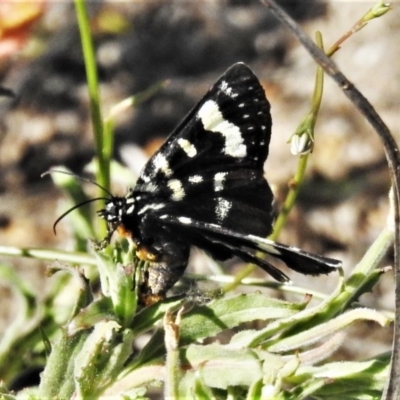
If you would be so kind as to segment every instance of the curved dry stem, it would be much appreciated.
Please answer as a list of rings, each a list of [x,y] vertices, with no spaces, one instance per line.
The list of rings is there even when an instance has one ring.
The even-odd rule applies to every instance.
[[[382,141],[389,168],[394,191],[394,211],[395,243],[394,248],[395,260],[394,260],[396,280],[395,298],[396,312],[396,317],[394,327],[393,350],[392,354],[390,375],[387,386],[381,399],[389,400],[396,399],[400,396],[400,285],[400,260],[399,256],[400,246],[399,209],[400,187],[400,160],[399,149],[395,141],[388,128],[373,107],[355,86],[349,81],[332,60],[321,51],[307,35],[302,31],[291,17],[287,14],[272,0],[259,0],[267,7],[268,7],[278,20],[291,31],[308,51],[313,58],[336,83],[359,111],[370,124],[376,132]]]

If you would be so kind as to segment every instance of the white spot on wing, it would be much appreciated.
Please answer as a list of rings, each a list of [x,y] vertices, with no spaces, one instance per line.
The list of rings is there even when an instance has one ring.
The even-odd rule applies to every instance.
[[[219,89],[227,95],[231,97],[236,97],[235,94],[232,89],[226,81],[222,81],[220,85]]]
[[[223,186],[224,181],[227,174],[227,173],[222,172],[220,173],[215,174],[214,179],[214,189],[216,192],[221,191],[222,191],[224,187]]]
[[[172,180],[168,181],[168,186],[171,190],[172,191],[172,195],[171,196],[172,200],[178,201],[182,200],[185,196],[185,194],[181,181],[180,181],[177,179],[170,179]]]
[[[143,172],[140,176],[140,180],[141,178],[145,183],[149,183],[151,180],[151,179],[147,174],[146,176]]]
[[[246,236],[253,241],[259,244],[261,248],[265,250],[271,254],[275,254],[280,255],[281,253],[276,247],[274,242],[268,239],[257,237],[259,236],[251,235],[251,234]]]
[[[247,150],[239,127],[224,119],[220,111],[217,103],[211,100],[207,100],[203,105],[198,112],[198,117],[200,118],[205,130],[221,134],[225,139],[225,144],[224,153],[233,157],[245,157],[247,154]]]
[[[163,172],[167,177],[171,176],[172,175],[172,171],[169,166],[169,164],[165,156],[160,153],[157,153],[152,161],[154,168],[156,174],[159,171]]]
[[[150,209],[154,210],[158,210],[164,208],[165,206],[165,204],[163,203],[153,203],[151,204],[146,205],[141,209],[139,210],[138,215],[140,215],[144,213],[148,210]]]
[[[190,218],[186,217],[180,217],[178,218],[179,222],[180,222],[184,224],[191,224],[192,220]]]
[[[192,158],[193,157],[197,154],[197,151],[194,145],[187,140],[182,138],[181,138],[177,141],[179,145],[188,156]]]
[[[158,186],[153,182],[148,182],[150,183],[145,183],[136,185],[135,189],[139,191],[144,192],[154,193],[158,191]]]
[[[217,219],[220,222],[218,223],[222,223],[223,221],[227,216],[232,206],[232,204],[231,202],[227,200],[222,198],[218,198],[218,202],[215,210]]]
[[[201,183],[203,181],[203,177],[199,175],[193,175],[188,178],[188,181],[191,183]]]

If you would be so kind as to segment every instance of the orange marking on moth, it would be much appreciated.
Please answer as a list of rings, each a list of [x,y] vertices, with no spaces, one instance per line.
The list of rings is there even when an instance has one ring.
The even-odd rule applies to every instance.
[[[128,238],[133,239],[132,232],[126,228],[123,224],[120,224],[117,228],[117,233],[123,237],[124,237]]]
[[[145,306],[150,306],[154,304],[159,302],[165,298],[165,296],[152,294],[139,294],[139,302]]]
[[[138,247],[137,252],[136,250],[136,255],[140,260],[147,261],[152,261],[152,262],[156,261],[157,257],[156,255],[148,251],[146,248],[142,247]]]

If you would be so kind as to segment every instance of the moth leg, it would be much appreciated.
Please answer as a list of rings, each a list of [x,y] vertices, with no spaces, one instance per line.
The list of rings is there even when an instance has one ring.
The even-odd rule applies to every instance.
[[[142,300],[146,305],[152,304],[164,298],[166,293],[179,279],[183,274],[186,268],[189,259],[190,247],[181,243],[164,243],[158,255],[154,257],[154,261],[150,261],[144,276],[144,281],[141,288]],[[150,256],[146,258],[149,260]]]

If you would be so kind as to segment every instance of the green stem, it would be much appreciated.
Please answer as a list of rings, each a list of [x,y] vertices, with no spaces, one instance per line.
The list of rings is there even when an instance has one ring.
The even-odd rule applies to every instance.
[[[112,148],[112,141],[108,140],[106,141],[104,137],[103,125],[101,113],[98,78],[93,42],[90,30],[90,24],[85,4],[85,0],[74,0],[80,33],[82,47],[85,65],[89,93],[91,114],[97,155],[98,168],[97,177],[97,182],[102,186],[108,190],[110,185],[110,180],[109,165]]]
[[[308,159],[309,153],[299,156],[298,165],[295,175],[290,184],[290,189],[280,213],[274,225],[274,231],[270,236],[270,240],[277,240],[283,228],[287,221],[289,214],[294,206],[299,193],[300,188],[304,180]],[[323,92],[324,76],[322,68],[318,65],[316,72],[314,90],[312,98],[311,108],[309,113],[300,125],[296,132],[297,133],[306,131],[311,133],[313,139],[314,135],[314,130],[322,99]],[[322,36],[321,36],[320,32],[316,32],[316,42],[319,47],[323,48]]]
[[[22,248],[10,246],[0,246],[0,255],[6,256],[17,257],[22,257],[38,259],[48,261],[60,261],[69,263],[74,264],[83,264],[96,266],[97,264],[95,258],[87,254],[83,253],[72,253],[69,251],[54,250],[50,250],[34,248]]]
[[[274,225],[274,232],[268,237],[272,240],[277,240],[288,218],[289,214],[293,208],[295,203],[301,186],[304,180],[304,178],[308,160],[308,154],[306,155],[302,155],[299,157],[297,170],[290,184],[290,189],[286,198],[283,206]]]
[[[330,57],[338,51],[343,43],[354,34],[364,27],[368,22],[385,14],[390,10],[391,6],[389,3],[384,3],[383,1],[379,1],[360,18],[353,26],[334,43],[326,53],[327,56]]]

